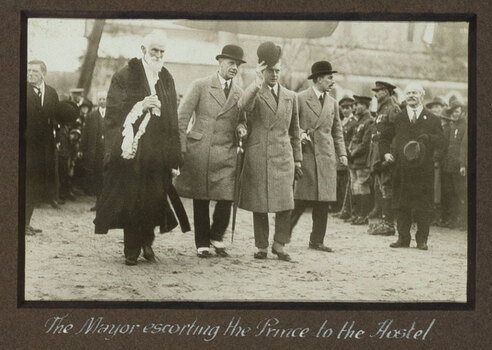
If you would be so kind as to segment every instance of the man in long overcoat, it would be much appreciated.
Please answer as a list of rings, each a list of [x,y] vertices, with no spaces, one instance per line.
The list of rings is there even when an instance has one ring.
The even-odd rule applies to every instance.
[[[243,91],[233,79],[237,74],[239,65],[243,63],[243,50],[237,45],[226,45],[216,58],[219,62],[218,72],[210,76],[194,81],[189,90],[180,103],[178,114],[181,143],[184,162],[176,181],[176,188],[181,197],[193,198],[195,244],[197,248],[197,256],[206,258],[210,256],[209,247],[213,246],[217,255],[224,257],[229,256],[222,241],[229,222],[234,192],[236,157],[235,135],[239,120],[238,101]],[[209,210],[210,200],[217,201],[213,215],[213,223],[210,225]],[[194,113],[194,123],[188,133],[188,127]]]
[[[372,131],[368,160],[369,164],[374,180],[374,195],[375,207],[379,206],[381,208],[382,218],[381,222],[373,227],[370,227],[368,233],[376,235],[393,235],[395,232],[392,205],[392,176],[390,164],[384,161],[384,154],[391,152],[382,148],[379,142],[381,135],[390,129],[396,115],[401,111],[398,105],[393,98],[395,86],[387,82],[381,81],[377,81],[373,89],[378,102],[376,119]]]
[[[397,220],[398,240],[390,245],[392,248],[409,247],[411,238],[410,231],[413,218],[417,223],[417,231],[415,237],[418,249],[428,250],[427,242],[433,206],[434,162],[434,151],[443,146],[444,142],[443,132],[439,118],[423,107],[423,101],[425,93],[422,87],[416,83],[411,83],[405,88],[406,106],[400,113],[396,115],[395,120],[388,132],[382,135],[380,142],[384,150],[389,150],[392,142],[394,143],[393,151],[384,155],[386,161],[395,162],[393,177],[393,207],[397,212]],[[409,149],[416,149],[409,153]]]
[[[181,160],[174,80],[168,70],[162,66],[166,40],[165,34],[161,32],[152,32],[144,38],[142,46],[143,59],[132,58],[128,64],[114,75],[108,92],[104,133],[105,137],[104,172],[103,190],[94,221],[96,233],[103,234],[113,228],[124,228],[124,251],[127,265],[135,265],[142,249],[144,258],[150,261],[155,261],[155,256],[151,246],[154,239],[154,227],[160,226],[160,232],[167,232],[176,226],[176,219],[167,202],[168,191],[172,183],[172,168],[177,169]]]
[[[42,231],[38,229],[34,229],[30,224],[31,219],[35,205],[45,199],[57,205],[55,201],[57,194],[56,151],[55,128],[57,121],[57,112],[59,101],[57,92],[43,81],[47,71],[45,62],[37,60],[28,61],[27,78],[28,84],[27,88],[26,115],[27,119],[26,126],[26,209],[25,214],[26,234],[31,235]]]
[[[347,166],[347,160],[342,127],[339,114],[337,101],[327,94],[334,85],[333,78],[333,71],[330,63],[326,61],[321,61],[313,64],[309,78],[313,80],[313,86],[298,94],[299,112],[299,119],[303,154],[302,167],[302,177],[296,181],[294,194],[295,206],[292,215],[291,230],[293,229],[306,207],[312,207],[312,229],[309,242],[309,248],[331,253],[332,249],[323,244],[327,223],[329,202],[337,201],[337,162]]]
[[[253,219],[255,239],[255,244],[258,249],[254,258],[263,259],[267,258],[267,250],[269,243],[269,234],[268,213],[275,213],[275,234],[271,252],[275,254],[282,260],[289,261],[290,257],[284,250],[284,245],[290,241],[290,212],[294,208],[293,187],[295,172],[300,173],[302,157],[299,130],[299,124],[296,94],[282,86],[278,82],[281,67],[280,62],[281,48],[270,42],[260,44],[257,52],[260,64],[257,68],[257,78],[244,93],[240,100],[240,107],[247,112],[246,119],[243,123],[243,130],[247,130],[248,136],[245,152],[244,165],[241,177],[241,185],[239,207],[253,212]]]
[[[97,196],[96,206],[92,207],[91,212],[96,209],[98,199],[101,193],[103,180],[104,137],[103,130],[104,119],[106,111],[106,92],[100,91],[97,97],[98,108],[89,113],[86,119],[81,138],[80,145],[80,150],[82,153],[82,158],[84,167],[85,189],[88,194]]]

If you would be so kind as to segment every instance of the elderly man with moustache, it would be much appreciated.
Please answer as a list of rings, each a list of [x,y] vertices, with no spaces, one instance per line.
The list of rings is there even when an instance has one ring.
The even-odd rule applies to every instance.
[[[55,138],[55,127],[57,123],[57,115],[59,103],[58,95],[55,89],[45,83],[44,79],[47,72],[46,64],[39,60],[32,60],[28,62],[27,73],[26,128],[26,208],[25,215],[26,229],[25,233],[32,236],[42,230],[33,228],[30,224],[35,205],[47,198],[53,207],[58,208],[56,201],[57,185],[56,160],[57,161]]]
[[[296,181],[294,194],[295,206],[292,212],[291,231],[295,226],[305,209],[312,206],[312,228],[309,241],[309,248],[325,252],[332,252],[332,249],[323,244],[326,231],[329,203],[337,200],[337,162],[347,166],[347,160],[341,121],[340,121],[337,101],[328,95],[334,84],[333,77],[334,71],[330,63],[326,61],[320,61],[312,64],[311,75],[307,78],[313,80],[313,86],[298,94],[299,110],[299,119],[303,157],[301,165],[303,174],[301,178]]]
[[[233,79],[238,72],[239,66],[244,63],[242,47],[227,44],[216,58],[219,64],[217,72],[210,76],[194,81],[186,94],[180,103],[178,112],[181,146],[184,162],[176,181],[176,189],[181,196],[193,199],[195,243],[198,257],[205,258],[212,256],[209,250],[212,246],[219,257],[227,257],[223,237],[229,223],[234,192],[236,157],[235,135],[239,120],[238,101],[243,91]],[[209,201],[216,201],[211,225],[209,216]],[[187,132],[191,117],[194,115],[194,122],[192,128]]]
[[[418,249],[425,250],[429,249],[427,243],[433,203],[434,163],[433,158],[436,150],[444,146],[443,132],[439,118],[424,107],[423,103],[425,92],[421,85],[416,83],[411,83],[405,88],[406,102],[406,107],[398,114],[388,131],[381,135],[380,143],[383,150],[390,150],[390,144],[394,144],[392,151],[385,153],[384,157],[387,162],[395,162],[393,177],[393,207],[397,212],[397,220],[398,240],[389,246],[393,248],[400,248],[409,247],[411,239],[410,231],[412,223],[412,217],[417,223],[417,231],[415,237]]]
[[[241,135],[248,134],[241,180],[239,207],[253,212],[253,220],[255,240],[255,244],[258,250],[253,256],[258,259],[266,259],[269,243],[269,232],[268,213],[275,213],[275,229],[274,240],[271,250],[281,260],[290,262],[291,258],[284,250],[284,245],[290,242],[290,214],[294,206],[293,186],[295,174],[301,175],[301,166],[302,156],[299,131],[299,124],[296,94],[279,84],[281,48],[270,42],[264,42],[257,49],[259,64],[256,69],[256,79],[246,90],[240,100],[240,107],[246,111],[246,118],[238,129]]]
[[[166,42],[165,33],[156,31],[145,36],[141,48],[144,57],[131,59],[128,64],[113,76],[107,97],[107,103],[104,121],[105,148],[104,161],[104,181],[102,194],[96,210],[95,229],[97,234],[105,234],[110,229],[123,227],[125,263],[129,265],[135,265],[142,250],[143,257],[152,262],[156,260],[152,247],[155,226],[160,226],[160,233],[170,231],[177,223],[174,215],[169,206],[167,198],[172,182],[172,169],[177,169],[181,161],[175,87],[173,77],[163,65]]]

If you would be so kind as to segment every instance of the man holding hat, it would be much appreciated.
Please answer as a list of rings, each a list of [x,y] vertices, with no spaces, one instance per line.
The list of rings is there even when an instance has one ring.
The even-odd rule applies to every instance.
[[[381,135],[380,146],[386,162],[395,162],[393,178],[393,207],[397,212],[397,220],[398,240],[390,245],[393,248],[409,247],[411,238],[410,233],[413,218],[417,223],[417,231],[415,236],[418,249],[428,250],[427,242],[433,205],[434,161],[434,151],[442,147],[444,143],[443,133],[439,118],[423,107],[423,101],[425,93],[422,87],[416,83],[411,83],[405,88],[406,106],[401,112],[397,114],[394,121],[386,132]],[[394,142],[394,147],[390,152],[390,146]]]
[[[274,241],[271,250],[280,260],[291,261],[290,257],[284,250],[284,245],[290,242],[290,215],[294,205],[293,183],[296,175],[300,177],[302,156],[299,129],[299,124],[296,94],[282,86],[278,82],[281,66],[280,60],[281,48],[270,41],[260,44],[257,51],[259,62],[256,70],[257,76],[255,81],[247,89],[240,100],[240,107],[247,112],[245,118],[239,128],[239,134],[249,133],[245,151],[243,170],[241,176],[241,187],[239,204],[240,208],[253,212],[253,217],[255,244],[258,250],[253,257],[266,260],[269,243],[269,232],[268,213],[275,213],[275,228]]]
[[[330,63],[326,61],[321,61],[313,64],[311,70],[311,75],[307,78],[313,80],[313,86],[298,94],[300,131],[303,154],[302,161],[302,177],[296,181],[294,194],[295,206],[292,212],[291,231],[307,207],[312,207],[312,228],[308,248],[331,253],[332,249],[323,244],[326,230],[329,203],[337,200],[337,162],[347,167],[347,159],[337,101],[327,94],[334,85],[333,76],[334,71]]]
[[[178,112],[181,146],[184,162],[180,170],[180,174],[176,180],[176,188],[181,197],[193,198],[194,224],[195,242],[198,256],[204,258],[212,256],[209,250],[212,246],[218,256],[227,257],[223,237],[229,223],[234,192],[235,171],[236,163],[236,144],[235,135],[239,120],[239,113],[238,100],[242,94],[242,90],[233,78],[237,75],[239,66],[244,63],[242,47],[227,44],[216,58],[219,64],[217,73],[194,81],[180,103]],[[216,201],[212,224],[209,218],[209,207],[210,201]],[[195,115],[194,123],[188,133],[188,126],[193,114]]]
[[[368,233],[376,235],[393,235],[395,232],[392,205],[392,175],[390,167],[391,164],[384,161],[384,154],[390,151],[382,148],[379,143],[380,136],[389,131],[396,116],[401,110],[393,98],[395,86],[389,83],[381,81],[376,81],[376,86],[372,89],[375,93],[378,102],[376,119],[372,129],[371,141],[369,151],[369,163],[374,179],[375,208],[379,206],[381,208],[382,220],[380,224],[369,229]]]
[[[370,183],[370,169],[367,165],[368,155],[371,136],[371,129],[373,122],[369,109],[371,98],[364,96],[358,96],[354,95],[357,122],[354,128],[354,133],[349,146],[348,150],[349,168],[353,203],[355,215],[351,223],[354,225],[368,225],[368,220],[367,215],[371,209],[372,203]]]

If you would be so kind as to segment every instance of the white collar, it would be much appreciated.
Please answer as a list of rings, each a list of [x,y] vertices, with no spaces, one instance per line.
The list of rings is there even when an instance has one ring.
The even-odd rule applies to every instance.
[[[104,118],[105,114],[105,112],[106,108],[99,107],[98,109],[101,116]]]
[[[277,83],[272,87],[268,86],[269,90],[273,90],[278,97],[279,84]]]
[[[226,82],[228,83],[229,88],[231,87],[232,79],[226,80],[218,73],[217,73],[220,83],[223,89],[224,89]]]
[[[313,85],[312,87],[318,99],[323,95],[323,97],[325,93],[324,93],[320,91]]]
[[[418,119],[423,110],[423,106],[424,105],[420,104],[416,107],[418,108],[413,108],[407,105],[406,107],[407,109],[407,113],[410,119],[413,117],[414,110],[415,112],[416,110],[417,118]]]

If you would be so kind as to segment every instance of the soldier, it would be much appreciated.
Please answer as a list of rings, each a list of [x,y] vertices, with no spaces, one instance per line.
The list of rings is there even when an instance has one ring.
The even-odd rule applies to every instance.
[[[370,184],[370,169],[367,165],[367,161],[371,134],[371,128],[373,121],[369,109],[371,98],[364,96],[358,96],[354,95],[357,122],[354,128],[354,133],[348,149],[349,169],[350,175],[353,205],[355,210],[355,215],[351,222],[354,225],[368,225],[368,220],[367,216],[371,208],[372,202]]]
[[[379,143],[380,136],[385,133],[393,122],[396,115],[401,111],[399,107],[392,98],[396,86],[386,82],[381,81],[377,81],[376,86],[373,90],[378,101],[377,116],[373,129],[368,159],[370,168],[374,178],[374,185],[375,201],[380,201],[382,220],[379,224],[369,229],[368,233],[376,235],[391,235],[395,234],[394,221],[392,207],[392,176],[390,167],[390,163],[384,161],[384,154],[390,151],[382,149]]]
[[[348,167],[338,162],[337,169],[337,203],[340,211],[332,216],[342,219],[347,219],[351,217],[351,213],[350,196],[351,196],[350,189]],[[353,115],[354,99],[346,94],[339,102],[339,109],[341,112],[341,121],[345,146],[347,150],[353,133],[353,128],[357,121],[357,118]]]

